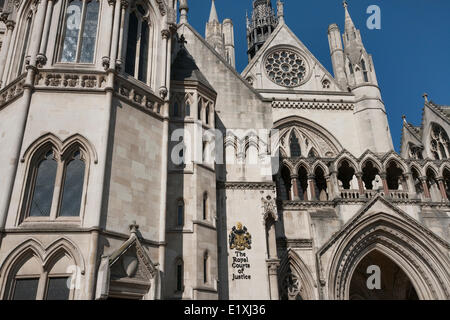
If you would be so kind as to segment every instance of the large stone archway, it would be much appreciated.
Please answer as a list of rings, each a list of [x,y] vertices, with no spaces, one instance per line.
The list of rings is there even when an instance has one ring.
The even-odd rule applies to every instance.
[[[340,232],[330,239],[318,252],[318,259],[322,288],[321,293],[323,298],[328,299],[345,300],[350,299],[351,284],[353,276],[359,265],[370,252],[377,251],[393,262],[407,276],[415,290],[419,299],[429,300],[440,299],[445,300],[450,298],[450,277],[449,272],[450,262],[448,256],[450,245],[445,241],[421,225],[408,215],[388,202],[383,198],[377,197],[364,208],[342,228]]]
[[[384,254],[377,250],[372,250],[360,261],[353,272],[350,283],[349,296],[349,300],[418,300],[417,292],[407,274],[391,259]]]

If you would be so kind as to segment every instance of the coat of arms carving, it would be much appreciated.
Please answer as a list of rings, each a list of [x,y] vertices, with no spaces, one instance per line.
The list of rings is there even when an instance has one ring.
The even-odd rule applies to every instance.
[[[246,227],[244,226],[239,222],[232,229],[231,234],[230,232],[229,239],[230,249],[235,249],[239,251],[243,251],[246,249],[251,249],[251,245],[252,241],[251,236]]]

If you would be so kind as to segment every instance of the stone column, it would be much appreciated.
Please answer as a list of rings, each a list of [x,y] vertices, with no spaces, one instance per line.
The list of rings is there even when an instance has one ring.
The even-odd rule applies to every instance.
[[[427,177],[425,176],[423,176],[419,178],[422,183],[423,188],[424,192],[424,196],[428,199],[431,199],[431,195],[427,184],[426,181],[427,181]]]
[[[318,200],[317,194],[316,196],[315,181],[315,175],[308,175],[308,184],[309,190],[308,194],[309,198],[308,200],[315,201],[313,200]]]
[[[411,195],[415,195],[416,198],[417,196],[417,191],[416,191],[413,177],[412,172],[409,171],[404,174],[404,181],[406,181],[407,192]]]
[[[118,45],[120,32],[121,12],[122,14],[121,7],[121,0],[116,0],[116,2],[114,8],[113,33],[111,42],[110,61],[110,68],[114,70],[116,67],[118,51]]]
[[[44,26],[39,52],[37,57],[37,61],[39,66],[42,67],[46,64],[47,60],[46,53],[49,34],[53,10],[53,6],[54,4],[53,0],[48,0],[48,2]]]
[[[354,175],[357,177],[359,190],[360,195],[364,195],[365,191],[364,184],[362,179],[362,175],[364,175],[360,172],[359,172]]]
[[[113,21],[115,1],[113,0],[107,0],[108,5],[102,11],[102,26],[108,30],[101,30],[106,33],[104,37],[100,37],[98,44],[99,49],[102,53],[102,64],[106,71],[110,66],[110,58],[111,44],[112,34],[111,30],[113,30]]]
[[[8,20],[4,22],[6,26],[7,30],[6,31],[5,39],[3,42],[3,47],[1,48],[0,59],[0,88],[3,87],[3,83],[2,83],[1,79],[3,79],[3,74],[5,69],[6,59],[8,53],[11,40],[11,36],[15,26],[15,22],[10,20]]]
[[[382,180],[383,187],[383,191],[384,191],[386,197],[389,197],[389,190],[387,182],[387,174],[385,173],[381,173],[380,176]]]
[[[291,180],[292,190],[291,194],[293,194],[293,200],[300,200],[298,186],[298,175],[291,175]]]
[[[339,173],[336,171],[331,171],[330,174],[330,184],[331,186],[330,191],[331,189],[330,196],[330,200],[340,197],[340,192],[339,188],[337,174]]]
[[[31,42],[30,47],[30,60],[29,65],[35,67],[37,62],[37,56],[39,52],[44,27],[45,17],[47,10],[47,0],[41,0],[41,1],[38,7],[34,25],[33,24],[33,29]]]
[[[271,300],[279,300],[278,278],[278,268],[281,262],[277,259],[269,259],[267,261],[269,277],[270,297]]]
[[[126,53],[126,48],[128,32],[128,8],[129,4],[127,0],[121,0],[121,15],[120,26],[119,41],[118,56],[116,60],[116,64],[118,69],[124,69],[123,65],[124,65]]]
[[[444,178],[442,177],[438,177],[437,179],[443,202],[444,201],[448,201],[448,197],[447,196],[444,182]]]

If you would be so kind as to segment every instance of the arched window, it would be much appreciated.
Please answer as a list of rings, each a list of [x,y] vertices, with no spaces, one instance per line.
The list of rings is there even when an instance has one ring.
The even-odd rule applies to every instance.
[[[208,199],[208,195],[206,192],[203,194],[202,209],[202,214],[203,220],[207,220],[208,218],[208,209],[209,211],[208,204],[209,206]]]
[[[148,83],[148,68],[150,37],[150,21],[148,9],[144,5],[137,3],[131,6],[128,23],[127,45],[125,61],[125,72],[130,75],[145,83]]]
[[[178,227],[182,227],[184,225],[185,207],[184,201],[181,199],[179,199],[177,205],[177,225]]]
[[[38,257],[31,252],[20,258],[12,269],[12,273],[8,276],[8,280],[5,298],[11,300],[68,300],[72,298],[74,292],[70,285],[72,275],[70,270],[70,266],[74,266],[73,262],[65,252],[62,252],[53,258],[49,259],[51,263],[42,268],[43,263]]]
[[[327,181],[325,177],[325,174],[322,168],[320,166],[316,168],[315,173],[315,186],[316,190],[315,195],[316,193],[316,198],[320,201],[327,201],[328,199]]]
[[[85,163],[82,159],[82,155],[78,149],[71,154],[70,158],[65,161],[69,161],[68,162],[65,169],[64,181],[63,186],[62,195],[62,200],[60,212],[60,216],[71,216],[69,217],[79,216],[80,212],[80,208],[82,200],[82,195],[84,182],[85,168]]]
[[[31,194],[31,201],[29,211],[29,217],[49,217],[51,212],[54,189],[57,170],[57,163],[55,159],[53,150],[48,150],[45,155],[41,155],[39,160],[36,161],[36,168],[32,174],[33,176],[31,184],[32,191]]]
[[[349,63],[349,66],[350,74],[353,74],[354,72],[352,63]]]
[[[184,288],[184,264],[182,259],[180,257],[176,262],[176,292],[183,292]]]
[[[290,138],[290,149],[291,157],[300,157],[301,155],[301,150],[299,142],[297,136],[292,131]]]
[[[363,58],[361,61],[361,63],[363,74],[364,80],[365,82],[369,82],[368,73],[365,61]]]
[[[445,130],[438,124],[434,123],[431,130],[431,142],[430,146],[431,152],[436,160],[441,160],[450,158],[450,141],[448,136]]]
[[[202,102],[199,102],[198,104],[198,108],[197,112],[198,110],[197,116],[198,120],[202,120]]]
[[[29,47],[30,44],[31,30],[34,19],[34,15],[32,11],[30,11],[28,15],[26,20],[25,25],[23,32],[23,39],[22,47],[20,55],[20,59],[19,63],[18,72],[19,76],[22,72],[24,72],[25,61]]]
[[[209,124],[210,110],[209,104],[206,108],[205,113],[205,123],[208,124]]]
[[[24,218],[46,217],[52,220],[62,217],[79,217],[81,212],[86,173],[86,152],[77,145],[73,145],[63,156],[55,156],[55,150],[50,146],[46,146],[35,154],[31,159],[26,192],[25,194],[23,207],[24,213]]]
[[[179,105],[178,102],[175,102],[173,106],[173,116],[175,117],[179,117],[180,115]]]
[[[362,174],[362,179],[364,183],[366,191],[367,190],[378,190],[382,185],[381,179],[379,175],[379,171],[374,165],[372,161],[367,161],[364,166],[362,170],[363,176]]]
[[[409,146],[408,151],[409,149],[409,158],[411,159],[418,160],[423,159],[422,150],[421,148],[411,143],[409,143],[408,146]]]
[[[203,281],[205,284],[209,282],[209,257],[208,252],[206,252],[204,253],[203,262]]]
[[[395,161],[391,161],[388,166],[386,170],[386,180],[388,185],[388,189],[391,190],[401,190],[405,187],[406,183],[404,183],[403,174],[403,170],[399,167]]]
[[[340,183],[340,188],[347,190],[354,188],[356,186],[352,186],[352,181],[354,180],[355,176],[355,170],[354,168],[350,166],[349,161],[345,160],[340,163],[340,165],[338,169],[338,175],[337,177]]]
[[[94,59],[95,48],[99,11],[99,0],[73,0],[68,2],[65,15],[61,56],[60,58],[61,62],[70,62],[93,63]]]
[[[444,182],[445,192],[446,190],[447,199],[450,200],[450,170],[446,168],[443,173]]]
[[[185,117],[190,117],[191,113],[191,107],[189,102],[186,102],[185,111]]]

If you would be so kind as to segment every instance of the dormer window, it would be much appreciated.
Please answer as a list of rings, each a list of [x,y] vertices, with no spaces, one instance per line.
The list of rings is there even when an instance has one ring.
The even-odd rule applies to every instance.
[[[74,0],[69,2],[66,11],[64,22],[62,49],[60,59],[61,62],[66,62],[71,63],[75,62],[86,63],[94,63],[94,58],[95,48],[99,11],[99,0]]]

